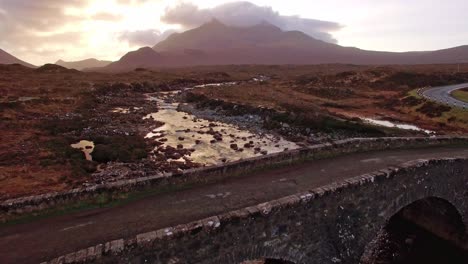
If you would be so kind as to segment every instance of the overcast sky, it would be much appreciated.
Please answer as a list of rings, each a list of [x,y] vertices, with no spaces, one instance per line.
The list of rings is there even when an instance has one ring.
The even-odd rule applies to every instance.
[[[143,46],[152,46],[173,32],[186,30],[200,25],[215,18],[228,25],[247,26],[266,21],[276,25],[284,30],[300,30],[313,37],[346,46],[352,46],[366,49],[392,51],[431,50],[468,44],[468,0],[462,0],[306,0],[252,0],[248,2],[216,0],[198,0],[186,1],[164,0],[0,0],[0,48],[22,59],[37,65],[62,59],[67,60],[78,60],[92,57],[100,59],[116,60],[130,50]]]

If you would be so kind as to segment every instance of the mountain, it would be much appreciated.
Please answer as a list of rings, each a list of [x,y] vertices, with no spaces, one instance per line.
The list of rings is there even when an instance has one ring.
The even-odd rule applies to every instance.
[[[419,52],[389,52],[371,51],[350,47],[345,47],[315,39],[299,31],[284,31],[277,27],[266,22],[250,27],[239,27],[227,26],[216,20],[214,20],[197,28],[181,33],[173,34],[153,47],[153,53],[148,47],[127,54],[120,60],[111,64],[102,70],[131,70],[136,67],[167,67],[201,65],[252,64],[311,64],[334,63],[361,64],[417,64],[454,63],[468,60],[468,46],[462,46],[443,50]]]
[[[216,20],[212,21],[194,29],[182,33],[170,35],[167,39],[159,43],[153,47],[156,51],[162,52],[167,51],[179,51],[187,49],[195,49],[209,51],[217,51],[266,48],[278,47],[291,48],[300,48],[304,45],[312,45],[317,47],[324,46],[337,46],[325,42],[314,39],[299,31],[285,32],[275,26],[266,22],[250,27],[233,27],[227,26]]]
[[[162,64],[163,57],[157,52],[153,49],[149,47],[144,47],[134,51],[130,52],[125,55],[118,61],[114,62],[103,68],[104,69],[113,71],[117,71],[132,70],[136,68],[143,68],[154,67]],[[99,69],[100,68],[95,68],[91,70]]]
[[[0,50],[0,64],[20,64],[24,66],[34,68],[35,66],[26,62],[23,61],[13,56],[5,51],[1,49]]]
[[[58,60],[55,64],[70,69],[82,70],[88,68],[104,67],[113,62],[109,61],[103,61],[92,58],[88,59],[79,61],[67,62],[62,60]]]

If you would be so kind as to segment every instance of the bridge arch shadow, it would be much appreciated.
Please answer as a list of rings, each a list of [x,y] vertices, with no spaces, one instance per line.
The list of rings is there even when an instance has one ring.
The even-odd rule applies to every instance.
[[[442,263],[448,263],[459,264],[468,263],[468,241],[465,224],[461,215],[455,206],[448,201],[444,199],[436,197],[428,197],[416,201],[404,207],[392,216],[388,220],[372,242],[368,244],[361,259],[361,263],[365,264],[384,263],[396,263],[400,264],[413,263],[425,263],[429,264]]]

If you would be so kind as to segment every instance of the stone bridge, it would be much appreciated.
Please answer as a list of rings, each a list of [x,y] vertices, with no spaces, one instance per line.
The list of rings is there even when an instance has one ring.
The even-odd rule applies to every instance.
[[[248,260],[265,259],[271,263],[374,263],[378,260],[386,260],[385,249],[393,249],[400,254],[402,249],[410,247],[418,239],[413,234],[398,234],[406,229],[401,226],[426,231],[454,247],[458,253],[448,254],[446,263],[453,263],[450,257],[463,262],[468,248],[465,228],[468,222],[468,159],[463,158],[420,160],[406,163],[403,165],[348,179],[302,193],[186,224],[137,235],[130,238],[116,240],[78,251],[53,260],[49,263],[215,263],[237,264]]]

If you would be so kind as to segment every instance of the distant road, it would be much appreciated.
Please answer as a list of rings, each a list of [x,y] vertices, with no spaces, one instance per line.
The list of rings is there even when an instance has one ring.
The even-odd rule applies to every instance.
[[[433,147],[404,150],[387,150],[358,153],[302,163],[285,167],[250,173],[237,177],[232,177],[217,183],[195,186],[193,188],[158,194],[111,208],[105,208],[76,212],[64,215],[55,216],[26,223],[0,227],[0,264],[19,264],[38,263],[62,255],[112,240],[131,237],[137,234],[185,223],[220,214],[298,193],[343,180],[413,160],[449,157],[468,157],[468,150],[465,145],[457,147]]]
[[[421,95],[426,98],[440,103],[447,104],[453,106],[461,107],[467,109],[468,109],[468,103],[462,101],[455,98],[451,96],[451,93],[456,90],[462,89],[468,87],[468,83],[464,83],[464,84],[453,85],[434,87],[422,91]]]

